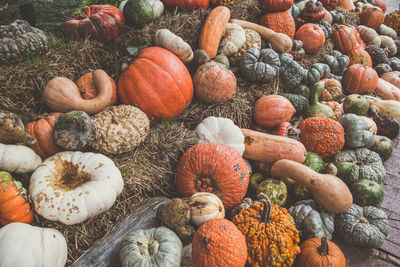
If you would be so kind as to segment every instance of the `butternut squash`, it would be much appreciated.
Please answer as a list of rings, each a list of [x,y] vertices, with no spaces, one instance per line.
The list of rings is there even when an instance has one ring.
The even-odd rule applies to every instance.
[[[397,87],[391,83],[381,78],[379,78],[377,87],[375,90],[376,95],[380,97],[384,100],[395,100],[400,101],[400,88]]]
[[[156,32],[154,37],[154,41],[156,45],[167,49],[176,55],[177,55],[180,60],[184,63],[190,63],[193,58],[193,52],[191,46],[180,37],[176,35],[167,29],[161,29]]]
[[[283,159],[274,163],[271,168],[271,174],[273,177],[290,178],[294,180],[298,183],[304,184],[311,192],[316,202],[322,207],[329,212],[336,213],[342,213],[347,211],[351,207],[353,200],[351,192],[345,183],[339,178],[330,174],[321,174],[304,165],[294,161],[285,159]]]
[[[43,92],[42,97],[46,105],[53,110],[59,112],[68,112],[74,110],[80,110],[90,114],[95,114],[111,104],[112,100],[112,83],[106,72],[102,70],[96,70],[93,74],[93,81],[96,88],[98,88],[98,93],[96,97],[92,99],[83,99],[78,88],[74,82],[67,78],[63,77],[57,77],[51,80],[47,83]]]
[[[260,25],[246,21],[242,20],[235,19],[231,19],[229,22],[238,24],[240,26],[245,29],[251,29],[255,31],[260,34],[260,36],[269,41],[273,49],[277,52],[281,53],[286,52],[291,52],[293,43],[291,38],[285,34],[281,33],[277,33],[270,29]]]
[[[381,116],[388,116],[392,117],[397,120],[400,121],[400,102],[395,100],[381,100],[371,96],[366,95],[364,96],[368,101],[370,106],[375,105],[378,109],[378,114]]]
[[[244,158],[250,159],[272,164],[278,160],[283,159],[288,159],[293,160],[297,162],[303,163],[306,158],[306,149],[302,143],[291,138],[274,135],[269,134],[251,130],[247,129],[241,129],[243,134],[245,138],[244,145],[245,143],[245,151],[243,155]]]
[[[230,9],[224,6],[218,6],[211,11],[207,17],[203,25],[200,33],[199,42],[199,48],[205,51],[211,58],[215,58],[217,54],[218,49],[223,33],[228,22],[230,18]]]

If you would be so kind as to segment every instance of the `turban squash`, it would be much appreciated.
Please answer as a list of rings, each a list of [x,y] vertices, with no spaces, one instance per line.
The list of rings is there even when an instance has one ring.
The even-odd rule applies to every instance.
[[[122,74],[118,82],[118,93],[120,100],[123,104],[137,105],[138,108],[145,112],[150,120],[154,119],[158,120],[165,119],[171,119],[178,116],[190,103],[193,97],[193,83],[189,72],[185,66],[178,57],[166,49],[158,47],[150,47],[142,50],[134,62]]]
[[[246,164],[238,151],[231,147],[224,144],[202,143],[189,148],[179,161],[177,166],[176,185],[178,192],[185,197],[189,197],[198,192],[208,192],[216,195],[221,199],[225,209],[230,209],[240,202],[246,193],[249,181],[249,174]]]

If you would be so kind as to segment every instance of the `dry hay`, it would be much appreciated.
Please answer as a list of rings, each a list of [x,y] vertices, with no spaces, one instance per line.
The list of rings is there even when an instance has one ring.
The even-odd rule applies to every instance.
[[[344,17],[344,25],[355,26],[355,27],[359,25],[360,23],[360,18],[358,12],[354,11],[349,11],[339,7],[339,8],[336,9],[336,11],[339,11],[343,13]]]
[[[48,221],[37,215],[35,221],[34,225],[56,228],[66,237],[68,244],[68,265],[73,262],[88,249],[107,234],[112,231],[114,227],[133,211],[137,206],[149,198],[162,195],[170,197],[175,195],[174,185],[175,173],[174,175],[175,165],[181,156],[188,148],[196,143],[198,139],[196,133],[185,128],[182,123],[174,122],[163,122],[159,124],[152,124],[151,131],[145,142],[133,151],[119,156],[111,156],[123,175],[124,183],[124,190],[110,210],[80,224],[68,226],[60,223]]]
[[[334,47],[333,42],[331,38],[328,38],[322,47],[317,53],[313,54],[308,54],[300,61],[297,62],[304,68],[309,69],[314,63],[323,62],[324,62],[323,58],[324,60],[325,55],[330,54],[333,50]]]
[[[231,18],[245,20],[257,23],[259,22],[262,14],[261,9],[261,1],[255,0],[236,0],[234,4],[231,8]]]

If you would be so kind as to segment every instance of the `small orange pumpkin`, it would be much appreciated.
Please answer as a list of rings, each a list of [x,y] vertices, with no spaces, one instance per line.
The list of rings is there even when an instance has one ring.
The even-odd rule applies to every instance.
[[[325,88],[321,95],[320,94],[319,100],[326,101],[337,101],[341,100],[344,96],[342,90],[342,83],[335,79],[324,79],[321,81],[325,82]]]
[[[26,190],[25,190],[20,183],[14,180],[10,173],[2,171],[0,173],[0,224],[4,225],[15,222],[26,223],[30,224],[33,220],[33,213],[27,200]]]
[[[373,6],[375,7],[369,7],[363,10],[363,11],[360,16],[360,22],[361,24],[374,29],[375,30],[377,30],[381,25],[384,21],[384,12],[378,7]]]
[[[364,50],[361,46],[359,46],[349,52],[348,56],[350,60],[350,65],[359,64],[364,65],[368,67],[372,68],[372,61],[371,57],[368,52]]]
[[[332,37],[336,50],[340,51],[343,55],[348,53],[359,45],[359,41],[356,34],[356,30],[353,28],[349,26],[343,25],[339,25],[335,24],[332,28]]]
[[[54,135],[54,131],[55,117],[63,113],[52,113],[42,116],[38,120],[27,123],[25,129],[27,133],[28,133],[37,139],[37,143],[30,147],[43,159],[51,156],[63,150],[60,146],[57,145],[55,139]]]
[[[75,82],[78,88],[83,99],[92,99],[96,97],[98,93],[98,89],[95,87],[93,79],[93,74],[94,73],[91,72],[87,73],[82,76]],[[112,98],[111,100],[113,104],[117,102],[117,87],[115,81],[109,76],[108,76],[112,84]]]
[[[195,233],[192,244],[192,259],[195,267],[213,267],[217,266],[222,267],[241,267],[245,266],[247,255],[247,247],[245,238],[235,225],[231,221],[224,219],[213,219],[204,223]]]
[[[344,255],[338,246],[334,243],[324,238],[312,238],[308,239],[302,243],[300,247],[301,253],[297,259],[297,266],[300,267],[346,267],[346,261]]]
[[[323,31],[320,27],[315,24],[311,23],[306,23],[299,28],[295,35],[295,39],[298,40],[302,41],[303,45],[303,49],[308,53],[312,54],[317,53],[324,44],[325,42],[325,35]]]
[[[295,35],[296,30],[295,27],[295,22],[293,16],[287,10],[283,12],[266,13],[261,19],[261,23],[260,24],[278,33],[283,33],[287,35],[291,38],[293,39]]]
[[[263,127],[270,128],[275,128],[279,123],[289,121],[295,112],[294,108],[290,101],[286,98],[282,96],[278,95],[267,95],[269,96],[264,96],[257,100],[254,106],[254,111],[253,115],[256,123]]]
[[[359,94],[361,95],[366,94],[370,91],[374,91],[376,89],[378,82],[378,75],[376,71],[372,68],[359,64],[355,64],[347,68],[344,75],[342,84],[344,89],[351,94]]]

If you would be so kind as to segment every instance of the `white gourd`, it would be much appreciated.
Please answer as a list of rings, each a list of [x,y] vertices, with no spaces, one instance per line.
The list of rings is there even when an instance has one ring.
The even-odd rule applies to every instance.
[[[380,46],[381,44],[381,38],[380,40],[379,35],[374,29],[364,26],[365,25],[360,25],[356,27],[356,28],[360,35],[362,39],[366,44],[367,45],[375,45]]]
[[[164,48],[167,49],[176,55],[184,63],[188,63],[192,61],[193,57],[193,52],[191,46],[180,37],[176,35],[167,29],[159,29],[155,34],[154,41],[156,45]]]
[[[388,52],[389,56],[393,56],[397,54],[397,48],[395,44],[393,39],[388,36],[382,35],[380,36],[379,36],[381,40],[381,48]]]
[[[378,114],[381,116],[390,116],[399,121],[400,121],[400,101],[392,100],[381,100],[377,98],[370,96],[365,95],[364,97],[366,97],[368,101],[370,106],[374,105],[378,107]]]
[[[222,202],[219,197],[211,193],[205,192],[197,192],[190,197],[187,201],[190,207],[191,211],[191,220],[193,224],[197,227],[201,226],[202,224],[211,219],[224,218],[225,216],[225,211],[224,206]]]
[[[198,143],[210,143],[225,144],[238,150],[241,155],[243,155],[245,149],[244,140],[244,136],[239,127],[235,125],[233,121],[229,119],[225,118],[211,116],[205,119],[196,127],[196,131],[199,137]]]
[[[225,29],[222,39],[220,43],[220,47],[218,51],[218,54],[222,53],[228,56],[232,55],[238,52],[241,47],[243,46],[246,41],[246,37],[245,30],[240,26],[234,23],[228,23]]]
[[[42,162],[40,156],[34,152],[31,148],[21,145],[6,145],[0,143],[0,170],[1,170],[13,173],[22,174],[29,173],[35,170]]]
[[[0,267],[64,267],[67,260],[67,243],[63,235],[55,229],[38,227],[23,223],[10,223],[0,229]]]
[[[101,213],[111,208],[117,197],[122,192],[123,186],[123,180],[120,172],[112,160],[101,154],[66,151],[58,153],[47,159],[35,170],[30,179],[29,193],[34,205],[36,212],[48,220],[59,221],[65,224],[70,225],[80,223]]]
[[[389,27],[384,24],[381,24],[381,25],[378,30],[378,32],[379,34],[388,36],[392,38],[392,39],[396,39],[397,38],[397,34],[395,30]]]

